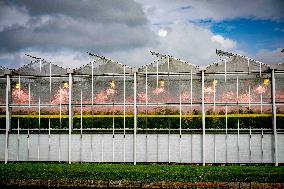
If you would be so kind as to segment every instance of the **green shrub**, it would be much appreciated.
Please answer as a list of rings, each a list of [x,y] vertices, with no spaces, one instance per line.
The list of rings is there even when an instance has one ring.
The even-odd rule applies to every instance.
[[[151,129],[180,129],[180,119],[178,110],[165,108],[158,108],[147,112],[148,117],[146,116],[146,112],[139,112],[137,122],[139,128],[146,129],[146,128]],[[228,112],[227,125],[228,129],[237,129],[239,124],[239,128],[265,128],[272,129],[272,116],[245,117],[241,117],[241,115],[250,114],[260,114],[260,112],[254,112],[249,108],[236,110]],[[83,115],[96,115],[93,117],[82,117],[82,128],[97,128],[112,129],[110,128],[120,129],[124,127],[124,123],[123,112],[116,111],[114,112],[88,112]],[[38,118],[29,117],[25,118],[21,117],[12,117],[11,122],[12,128],[15,129],[18,127],[18,119],[20,122],[20,127],[27,129],[27,128],[34,129],[38,128],[45,129],[49,128],[49,121],[50,123],[50,127],[56,129],[64,129],[68,128],[68,118],[54,118],[51,116],[51,118],[41,118],[40,123]],[[225,129],[226,125],[225,111],[214,112],[211,108],[206,113],[205,124],[207,129]],[[195,109],[193,109],[191,113],[183,113],[188,115],[188,117],[181,117],[181,125],[182,129],[202,129],[202,123],[201,112]],[[125,128],[133,128],[134,123],[132,111],[125,113],[131,117],[125,117]],[[80,129],[81,127],[81,118],[77,116],[73,118],[73,128]],[[284,128],[284,117],[277,117],[277,128]],[[33,115],[33,112],[18,111],[20,112],[13,112],[13,115]],[[50,113],[48,112],[44,112],[45,115],[53,115],[54,112]],[[112,117],[112,115],[119,115],[122,117]],[[67,116],[67,111],[63,113]],[[239,113],[240,117],[237,117]],[[232,117],[229,115],[235,115]]]

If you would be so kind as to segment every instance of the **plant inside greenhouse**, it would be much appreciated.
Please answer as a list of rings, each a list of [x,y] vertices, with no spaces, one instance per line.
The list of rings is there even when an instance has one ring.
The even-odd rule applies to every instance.
[[[50,147],[52,134],[59,134],[59,142],[61,135],[67,134],[69,143],[74,139],[71,138],[80,134],[82,143],[83,138],[89,134],[102,134],[102,136],[112,136],[113,159],[116,137],[123,137],[123,151],[125,160],[126,136],[132,136],[136,146],[136,136],[146,136],[146,141],[155,134],[164,137],[166,133],[170,139],[171,135],[179,137],[179,148],[181,148],[183,138],[195,134],[205,140],[205,136],[214,134],[214,142],[217,134],[225,135],[226,139],[236,136],[239,147],[242,134],[248,134],[250,142],[253,134],[261,134],[261,144],[264,146],[265,134],[283,133],[284,125],[284,64],[269,65],[238,54],[217,50],[216,52],[220,57],[220,61],[207,66],[197,66],[169,55],[151,52],[157,59],[150,63],[139,68],[133,68],[92,53],[88,53],[93,61],[76,69],[64,68],[40,58],[29,56],[31,62],[15,70],[1,67],[0,74],[0,103],[0,132],[8,134],[16,134],[19,148],[21,134],[31,135],[36,134],[40,137],[48,134]],[[168,142],[168,152],[170,155],[170,142]]]

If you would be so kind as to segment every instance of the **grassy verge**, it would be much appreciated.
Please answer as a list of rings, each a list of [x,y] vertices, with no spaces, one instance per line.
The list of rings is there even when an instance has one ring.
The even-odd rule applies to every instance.
[[[205,166],[205,167],[194,165],[168,165],[150,164],[144,165],[140,164],[135,166],[131,164],[108,164],[86,163],[74,163],[70,165],[66,163],[10,163],[6,164],[0,163],[0,179],[20,179],[24,180],[33,179],[44,179],[42,180],[51,179],[76,179],[109,180],[116,180],[147,181],[169,181],[192,182],[254,182],[269,183],[276,182],[284,183],[284,166],[277,167],[265,165],[263,166],[242,166],[238,165],[228,166]]]

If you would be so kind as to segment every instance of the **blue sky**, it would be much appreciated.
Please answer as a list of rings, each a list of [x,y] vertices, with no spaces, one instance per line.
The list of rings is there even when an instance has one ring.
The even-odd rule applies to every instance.
[[[260,49],[264,49],[273,50],[279,47],[283,47],[284,41],[284,22],[280,20],[279,21],[267,20],[243,19],[235,19],[231,20],[225,20],[221,22],[216,23],[212,23],[212,25],[210,28],[214,33],[219,34],[225,37],[238,41],[244,51],[248,52],[252,54],[256,53]]]
[[[127,65],[138,67],[148,63],[154,59],[149,52],[151,50],[175,56],[197,65],[209,65],[220,58],[215,54],[215,49],[220,49],[248,56],[265,63],[277,63],[284,62],[284,53],[279,52],[284,48],[284,0],[213,0],[209,1],[203,0],[198,1],[192,0],[119,0],[106,0],[102,1],[90,0],[81,1],[73,0],[1,0],[0,5],[0,65],[16,68],[30,61],[24,54],[26,53],[38,56],[65,67],[76,67],[87,63],[92,60],[86,53],[88,51],[103,55]]]

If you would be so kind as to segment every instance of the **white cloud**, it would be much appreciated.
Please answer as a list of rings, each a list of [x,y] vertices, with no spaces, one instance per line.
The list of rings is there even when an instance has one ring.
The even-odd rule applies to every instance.
[[[214,53],[216,49],[230,50],[234,51],[237,45],[237,43],[231,39],[225,38],[220,35],[221,41],[217,41],[211,40],[215,35],[207,28],[195,25],[196,24],[185,22],[175,22],[171,24],[168,24],[165,28],[161,29],[159,27],[153,28],[157,33],[162,30],[168,31],[166,37],[160,37],[157,39],[157,43],[153,44],[143,47],[131,49],[112,52],[106,55],[125,64],[137,67],[139,67],[146,64],[153,60],[156,57],[151,57],[149,50],[157,51],[163,54],[168,54],[192,63],[198,65],[206,65],[210,64],[214,61],[218,60],[218,56]]]
[[[273,63],[271,64],[276,63],[280,63],[284,62],[284,53],[281,53],[282,48],[276,48],[278,49],[270,50],[266,49],[262,49],[257,52],[255,56],[256,59],[265,63]]]
[[[38,1],[16,1],[12,3],[0,3],[0,17],[0,53],[6,53],[17,52],[28,48],[41,49],[47,51],[62,49],[83,50],[81,51],[92,50],[97,50],[101,52],[105,52],[146,46],[150,41],[154,41],[155,33],[151,32],[148,21],[140,5],[132,1],[124,0],[120,1],[106,0],[99,3],[91,0],[80,2],[76,0],[65,0],[59,1],[55,0],[51,0],[45,3]],[[21,20],[22,15],[27,16],[27,19]],[[5,14],[2,19],[1,14]],[[11,21],[11,25],[7,25]]]
[[[217,21],[221,21],[226,19],[243,18],[268,19],[276,20],[284,17],[284,2],[280,0],[229,0],[231,1],[225,0],[197,1],[191,0],[181,0],[177,1],[167,0],[135,0],[142,5],[145,12],[150,19],[152,23],[156,23],[160,24],[162,23],[167,24],[179,20],[190,20],[211,19]]]
[[[192,23],[180,22],[175,22],[171,24],[168,24],[165,28],[161,29],[159,27],[153,28],[155,33],[159,33],[161,30],[167,32],[162,32],[165,37],[160,37],[157,35],[156,43],[150,43],[147,45],[130,49],[126,48],[122,48],[119,50],[103,52],[103,55],[127,65],[135,67],[139,67],[153,60],[155,57],[151,56],[149,52],[151,50],[158,51],[162,53],[172,55],[190,62],[197,65],[207,65],[218,59],[215,53],[215,49],[231,50],[234,51],[236,47],[236,42],[232,40],[219,35],[218,36],[213,33],[207,28],[196,25]],[[36,56],[42,57],[47,60],[51,61],[62,66],[74,68],[90,62],[90,58],[86,53],[79,50],[67,50],[47,51],[41,50],[27,49],[18,53],[10,54],[8,58],[13,66],[16,67],[29,61],[24,55],[24,53],[29,53]],[[0,59],[5,57],[1,56]],[[99,51],[94,53],[100,53]]]
[[[161,53],[166,53],[191,62],[192,63],[198,65],[206,65],[211,63],[218,58],[215,53],[215,49],[235,50],[236,46],[236,42],[230,39],[220,36],[216,38],[223,40],[212,40],[215,35],[207,28],[196,25],[192,23],[184,22],[174,22],[174,23],[167,25],[167,29],[168,33],[166,37],[160,39],[159,44],[155,47],[153,45],[153,50],[161,51]]]
[[[88,63],[90,58],[84,52],[88,50],[107,56],[124,64],[137,67],[145,64],[152,60],[149,50],[159,51],[165,54],[169,54],[188,61],[197,65],[208,65],[219,58],[215,54],[215,49],[221,49],[236,52],[240,51],[238,42],[212,32],[208,27],[195,24],[189,20],[212,19],[216,21],[243,17],[261,19],[278,19],[284,16],[280,1],[270,2],[265,0],[251,1],[227,1],[223,0],[209,1],[190,1],[186,0],[174,1],[163,1],[137,0],[140,4],[130,1],[104,1],[100,3],[89,1],[93,6],[85,6],[86,4],[76,1],[62,1],[58,2],[61,6],[54,6],[54,1],[47,3],[43,7],[41,3],[30,1],[16,1],[16,7],[6,5],[0,8],[0,61],[7,60],[15,67],[29,61],[22,54],[30,53],[67,67],[76,67]],[[258,57],[269,57],[273,60],[272,51],[263,50],[258,53]],[[112,9],[108,8],[114,4],[119,5]]]
[[[24,54],[29,54],[33,56],[40,57],[48,61],[56,64],[63,67],[68,68],[75,68],[83,65],[86,64],[91,61],[91,57],[86,53],[84,53],[77,51],[63,51],[65,50],[49,52],[49,51],[44,52],[35,50],[26,50],[21,52],[13,53],[7,53],[0,55],[0,59],[3,59],[8,60],[6,64],[3,65],[6,66],[6,67],[16,69],[25,64],[29,63],[32,60]]]
[[[117,61],[123,64],[125,64],[132,67],[136,67],[137,68],[142,66],[155,60],[155,57],[151,56],[150,51],[151,49],[152,51],[154,47],[141,47],[139,48],[135,48],[127,50],[124,50],[107,53],[104,55],[107,57]]]
[[[215,35],[211,37],[211,40],[214,42],[220,43],[222,47],[222,48],[227,49],[232,49],[236,48],[236,42],[230,39],[226,38],[222,37],[224,36],[219,35]]]
[[[166,32],[168,31],[164,29],[160,29],[158,32],[158,35],[161,37],[166,37],[168,32]]]

